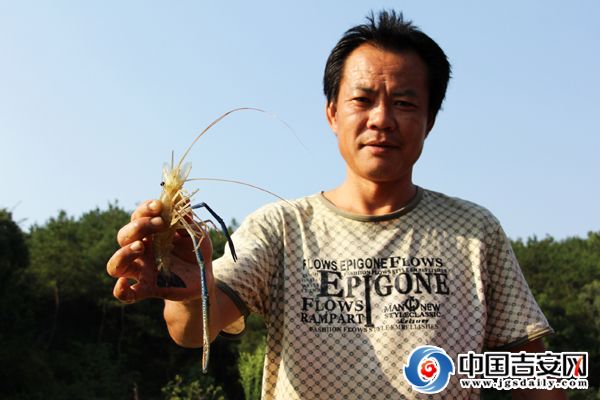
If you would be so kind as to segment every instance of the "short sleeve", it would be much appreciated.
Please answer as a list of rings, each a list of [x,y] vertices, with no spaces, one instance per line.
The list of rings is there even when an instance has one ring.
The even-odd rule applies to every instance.
[[[213,271],[217,286],[232,299],[244,317],[222,331],[227,337],[243,332],[245,319],[250,312],[264,315],[268,308],[270,284],[273,275],[281,261],[282,248],[281,229],[281,218],[275,206],[266,206],[247,217],[240,227],[235,231],[232,237],[237,256],[237,261],[233,260],[227,247],[224,256],[213,262]]]
[[[486,264],[489,279],[486,290],[486,299],[488,307],[488,316],[486,328],[486,339],[485,344],[487,348],[496,350],[507,349],[539,338],[553,332],[531,292],[512,249],[511,244],[499,224],[495,228],[490,238]]]

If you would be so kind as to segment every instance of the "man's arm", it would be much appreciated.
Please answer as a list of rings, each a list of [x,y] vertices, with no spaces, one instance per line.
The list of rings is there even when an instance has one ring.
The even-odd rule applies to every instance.
[[[171,338],[179,345],[185,347],[202,347],[202,328],[201,299],[188,301],[173,301],[165,300],[164,316]],[[216,288],[213,293],[209,294],[210,304],[210,338],[211,343],[221,331],[232,323],[242,317],[242,314],[232,300],[224,293],[220,289]]]
[[[512,390],[511,392],[513,400],[566,400],[567,398],[566,393],[561,389],[546,390],[542,389],[520,389],[516,390]],[[521,345],[510,348],[510,352],[518,352],[522,351],[530,353],[540,353],[545,351],[545,347],[541,338],[525,343]]]

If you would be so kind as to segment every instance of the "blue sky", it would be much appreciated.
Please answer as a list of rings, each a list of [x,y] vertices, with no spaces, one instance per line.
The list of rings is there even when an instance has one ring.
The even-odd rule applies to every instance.
[[[325,119],[321,81],[324,64],[329,52],[344,31],[363,20],[369,9],[394,8],[402,11],[444,48],[454,68],[446,101],[415,170],[416,184],[482,204],[498,216],[510,238],[551,235],[562,238],[600,230],[599,150],[600,60],[600,3],[595,1],[559,2],[555,1],[449,2],[438,1],[384,2],[261,2],[56,1],[0,1],[0,179],[0,207],[10,208],[25,229],[34,223],[42,224],[62,208],[74,216],[115,201],[130,210],[140,201],[158,196],[162,163],[170,159],[172,149],[178,156],[208,123],[230,109],[245,106],[261,107],[279,118],[252,112],[237,112],[210,131],[192,150],[193,176],[244,180],[290,199],[332,188],[344,179],[344,167]],[[196,197],[211,204],[226,220],[240,219],[272,198],[264,193],[233,185],[206,182],[189,186],[200,190]],[[281,120],[287,122],[309,150],[305,149]]]

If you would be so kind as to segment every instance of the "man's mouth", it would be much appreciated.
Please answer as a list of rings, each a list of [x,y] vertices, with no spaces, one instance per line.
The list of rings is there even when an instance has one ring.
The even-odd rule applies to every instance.
[[[398,146],[390,142],[384,141],[370,141],[363,143],[362,147],[368,147],[386,149],[393,149],[398,148]]]

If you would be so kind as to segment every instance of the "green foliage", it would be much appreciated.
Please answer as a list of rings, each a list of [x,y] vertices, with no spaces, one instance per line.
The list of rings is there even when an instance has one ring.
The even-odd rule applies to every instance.
[[[600,400],[600,388],[591,388],[587,390],[575,390],[575,389],[567,391],[568,399],[573,400]]]
[[[29,269],[29,275],[41,294],[49,295],[58,292],[63,300],[75,299],[84,296],[100,299],[110,292],[112,281],[105,272],[106,261],[118,247],[115,239],[117,230],[129,220],[129,214],[115,205],[110,205],[105,212],[98,209],[85,213],[78,221],[70,217],[62,210],[56,218],[52,218],[43,226],[33,226],[29,242],[31,254],[31,263]]]
[[[201,375],[200,379],[185,380],[179,373],[174,379],[168,382],[166,386],[161,389],[164,400],[225,400],[222,388],[214,384],[214,380],[207,375]]]
[[[18,225],[12,219],[12,215],[4,209],[0,209],[0,304],[2,311],[0,315],[0,323],[3,328],[0,332],[0,339],[6,340],[4,333],[9,329],[19,328],[23,329],[30,325],[29,323],[24,324],[27,326],[14,326],[15,322],[20,322],[26,320],[29,315],[25,301],[29,296],[29,289],[23,277],[23,272],[27,266],[29,261],[29,252],[26,244],[25,237]]]
[[[524,242],[520,240],[513,243],[513,248],[532,291],[552,327],[556,333],[546,338],[547,349],[555,352],[568,351],[587,351],[589,355],[589,378],[590,390],[571,390],[568,398],[585,400],[600,399],[600,374],[593,371],[600,371],[600,233],[589,233],[587,238],[570,238],[559,242],[550,237],[540,240],[534,237]],[[497,391],[485,391],[483,398],[493,400],[511,398],[509,393]]]
[[[258,348],[264,347],[266,332],[266,327],[263,318],[255,314],[251,314],[246,321],[246,329],[240,341],[239,348],[240,353],[253,353]]]
[[[72,342],[68,348],[62,348],[49,354],[49,363],[53,373],[53,387],[51,388],[52,398],[58,400],[68,400],[77,398],[88,399],[108,399],[125,398],[129,391],[127,387],[119,384],[120,366],[115,360],[110,343],[82,343]]]
[[[51,218],[44,227],[34,226],[31,232],[29,243],[31,252],[31,264],[28,270],[32,282],[36,287],[38,293],[48,296],[52,294],[55,288],[65,287],[67,292],[80,291],[82,286],[75,284],[75,282],[81,281],[83,271],[79,262],[82,246],[77,235],[76,223],[72,218],[67,216],[65,212],[61,211],[57,218]]]
[[[587,238],[571,238],[558,242],[551,238],[540,240],[534,237],[525,242],[518,241],[513,244],[514,249],[530,287],[556,334],[547,338],[547,347],[553,351],[585,351],[589,352],[590,371],[600,371],[600,233],[589,233]],[[600,387],[600,374],[590,374],[589,383],[596,388]]]
[[[219,258],[223,255],[225,246],[227,246],[227,241],[225,236],[220,232],[212,230],[210,232],[210,236],[213,247],[213,259]]]
[[[4,279],[1,281],[5,282],[19,271],[24,269],[28,264],[29,258],[29,254],[23,233],[17,224],[13,221],[11,213],[4,209],[0,209],[0,253],[2,256],[0,259],[0,271],[1,275]]]
[[[263,370],[265,355],[265,347],[266,343],[264,339],[255,348],[253,352],[240,352],[239,368],[242,384],[244,388],[245,397],[247,400],[254,399],[260,399],[261,395],[261,389]]]
[[[29,254],[25,236],[17,224],[13,221],[11,213],[0,208],[0,271],[2,279],[0,279],[0,328],[0,375],[2,382],[0,389],[0,397],[4,399],[18,399],[31,388],[41,385],[51,376],[52,372],[43,359],[36,350],[36,316],[33,311],[34,307],[32,289],[24,275],[29,261]]]

